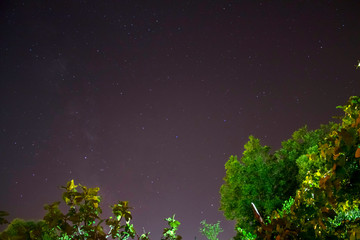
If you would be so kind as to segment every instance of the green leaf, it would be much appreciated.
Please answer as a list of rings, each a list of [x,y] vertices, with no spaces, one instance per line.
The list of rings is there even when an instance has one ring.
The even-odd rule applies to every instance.
[[[68,182],[66,188],[67,191],[75,191],[77,187],[78,186],[74,184],[74,180],[72,180]]]

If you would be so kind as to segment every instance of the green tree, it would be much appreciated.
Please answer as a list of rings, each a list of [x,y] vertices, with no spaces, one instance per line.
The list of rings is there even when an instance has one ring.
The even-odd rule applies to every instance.
[[[223,232],[223,230],[220,226],[220,221],[219,221],[215,224],[207,224],[205,219],[199,223],[203,226],[198,229],[201,231],[199,232],[210,240],[218,240],[218,237],[217,237],[219,233]]]
[[[360,239],[360,212],[359,208],[360,202],[360,97],[350,97],[347,105],[338,107],[345,113],[340,124],[332,124],[329,132],[319,141],[317,149],[314,148],[312,153],[307,155],[307,159],[303,157],[304,162],[309,161],[305,164],[300,162],[307,171],[297,191],[294,199],[285,203],[282,210],[274,211],[268,224],[262,224],[257,230],[258,237],[265,239]]]
[[[111,205],[113,216],[107,219],[103,219],[99,216],[102,211],[99,204],[101,199],[98,195],[99,188],[88,188],[82,185],[75,185],[74,181],[72,180],[67,183],[67,186],[61,188],[65,189],[63,195],[63,199],[70,209],[67,214],[63,214],[59,209],[60,202],[56,202],[45,206],[47,213],[44,218],[47,227],[55,238],[53,239],[61,239],[65,240],[70,239],[83,239],[104,240],[108,238],[125,240],[130,238],[133,239],[136,237],[140,240],[149,240],[149,233],[143,233],[140,237],[136,232],[132,223],[130,223],[132,219],[131,208],[127,201],[120,201],[112,206]],[[169,233],[176,234],[177,227],[181,224],[173,218],[175,217],[166,219],[171,227],[165,230],[167,231],[169,236],[175,236]],[[104,232],[103,222],[110,229],[108,233]],[[173,239],[181,240],[181,236],[177,236]],[[81,191],[77,191],[80,186]],[[171,239],[173,238],[166,238],[166,240]]]
[[[276,158],[280,162],[284,162],[287,168],[287,172],[282,174],[287,174],[286,178],[290,180],[290,183],[287,189],[284,189],[284,195],[289,196],[293,195],[295,188],[296,190],[305,178],[308,171],[314,172],[319,168],[325,168],[324,163],[319,161],[312,161],[311,157],[319,153],[319,145],[321,145],[327,135],[332,131],[336,124],[331,122],[326,125],[321,125],[320,129],[318,129],[311,131],[308,130],[307,125],[294,132],[291,139],[282,142],[282,147],[278,150],[274,154]],[[296,176],[297,182],[291,180]]]
[[[220,210],[223,211],[226,218],[237,221],[236,228],[238,234],[236,239],[243,239],[244,235],[253,233],[257,226],[251,206],[253,202],[261,214],[265,217],[269,217],[274,210],[281,208],[283,202],[287,200],[291,197],[295,197],[296,191],[305,179],[308,172],[314,173],[319,169],[325,170],[327,164],[319,159],[316,160],[316,156],[320,153],[319,146],[323,143],[326,136],[338,126],[333,123],[326,125],[322,125],[320,129],[310,131],[306,126],[294,132],[291,139],[282,142],[282,147],[271,155],[269,146],[262,146],[259,140],[252,136],[249,137],[249,141],[244,146],[245,149],[240,160],[235,156],[231,156],[225,165],[226,173],[223,184],[220,189],[221,199],[221,203]]]
[[[284,164],[277,162],[273,155],[269,154],[270,148],[267,146],[261,146],[259,140],[250,135],[248,142],[244,146],[245,149],[240,162],[236,156],[231,156],[225,165],[226,175],[224,179],[225,183],[221,187],[220,191],[221,197],[221,203],[220,210],[224,211],[224,215],[229,219],[235,219],[237,222],[237,226],[247,231],[251,231],[255,229],[255,222],[251,206],[252,201],[256,205],[261,212],[270,215],[272,211],[281,206],[282,202],[289,196],[284,197],[282,193],[287,184],[286,179],[282,179],[281,171],[286,167]]]
[[[101,225],[103,221],[99,216],[102,211],[99,205],[100,201],[100,196],[97,195],[99,188],[88,188],[85,186],[75,184],[73,180],[72,180],[67,183],[67,185],[62,187],[65,191],[62,197],[65,203],[69,208],[68,213],[64,214],[60,211],[59,207],[60,201],[49,205],[45,205],[45,209],[48,213],[44,216],[44,220],[49,228],[58,239],[86,239],[90,238],[95,239],[106,239],[107,234],[104,231]],[[111,230],[109,234],[114,238],[119,236],[112,233],[114,233],[111,229],[117,228],[121,221],[116,220],[107,223]],[[121,218],[122,217],[121,213],[116,212],[116,219]],[[82,191],[78,191],[79,186]]]
[[[164,228],[163,233],[163,237],[160,239],[163,240],[180,240],[183,238],[179,235],[177,235],[178,226],[180,225],[180,222],[176,220],[175,219],[175,215],[173,215],[173,217],[166,218],[165,221],[167,221],[167,222],[169,226],[168,228]]]

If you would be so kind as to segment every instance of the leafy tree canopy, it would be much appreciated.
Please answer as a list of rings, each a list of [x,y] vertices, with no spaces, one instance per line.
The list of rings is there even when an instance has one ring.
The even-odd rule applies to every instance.
[[[345,113],[341,120],[341,123],[333,125],[330,132],[319,142],[317,151],[307,155],[310,167],[296,192],[296,195],[292,202],[286,207],[286,211],[274,211],[271,216],[267,224],[262,224],[257,230],[258,236],[264,239],[354,239],[360,239],[360,211],[359,207],[360,203],[360,97],[355,96],[350,98],[347,105],[339,106]]]
[[[359,97],[351,97],[347,105],[339,107],[346,113],[340,124],[331,122],[315,130],[309,130],[306,126],[294,132],[291,139],[284,141],[280,149],[271,154],[269,146],[262,146],[257,138],[250,136],[248,142],[244,145],[245,150],[240,159],[236,156],[231,156],[225,165],[226,173],[223,184],[220,189],[221,201],[220,209],[228,219],[233,219],[237,221],[236,227],[238,234],[234,239],[243,239],[245,235],[253,237],[254,230],[258,230],[258,235],[270,239],[275,236],[287,237],[294,233],[296,237],[303,236],[312,238],[317,237],[332,236],[329,229],[334,228],[334,223],[338,224],[344,215],[336,203],[341,203],[342,209],[347,208],[354,217],[358,213],[359,187],[360,178],[359,167],[360,148],[358,128],[360,124],[359,109],[360,102]],[[288,217],[286,224],[294,223],[295,215],[297,220],[296,227],[290,228],[286,225],[280,235],[274,235],[277,226],[281,226],[283,219]],[[265,220],[257,222],[251,207],[251,202],[255,205]],[[324,223],[326,215],[338,216],[330,221],[326,218],[327,224]],[[317,219],[306,223],[311,227],[305,228],[299,226],[305,226],[306,219]],[[320,235],[318,231],[314,230],[314,226],[324,229]],[[299,234],[304,231],[311,235]],[[318,207],[308,208],[312,204]],[[332,227],[327,226],[331,223],[333,223]],[[270,234],[264,235],[264,231]]]

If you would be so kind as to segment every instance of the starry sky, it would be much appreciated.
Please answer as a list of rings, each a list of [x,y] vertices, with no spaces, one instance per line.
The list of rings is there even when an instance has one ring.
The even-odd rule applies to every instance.
[[[250,134],[261,139],[262,144],[269,145],[274,150],[297,129],[307,124],[313,130],[342,112],[335,107],[344,104],[350,96],[360,94],[360,70],[356,69],[360,55],[360,1],[144,1],[128,0],[106,1],[95,0],[63,1],[31,1],[5,0],[0,3],[0,177],[1,189],[0,208],[11,213],[10,218],[41,219],[44,215],[43,205],[61,199],[62,192],[58,187],[72,179],[84,185],[101,188],[103,217],[110,216],[110,205],[127,199],[133,207],[133,222],[138,233],[144,228],[151,233],[152,239],[160,239],[162,229],[167,226],[163,219],[174,214],[181,223],[179,233],[186,239],[206,239],[199,234],[200,221],[205,219],[210,223],[221,222],[224,232],[220,234],[220,239],[228,239],[234,235],[234,222],[226,220],[219,208],[219,190],[225,175],[224,165],[230,155],[240,155]]]

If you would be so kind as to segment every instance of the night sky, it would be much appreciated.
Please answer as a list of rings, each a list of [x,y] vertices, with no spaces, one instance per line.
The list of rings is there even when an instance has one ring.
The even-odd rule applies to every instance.
[[[101,187],[103,217],[110,216],[110,205],[127,199],[133,207],[133,222],[137,232],[150,231],[152,239],[159,239],[166,223],[163,219],[174,214],[181,223],[179,232],[183,239],[205,239],[198,231],[201,219],[214,224],[219,219],[224,230],[219,239],[227,240],[234,235],[234,222],[226,221],[219,209],[220,190],[225,174],[224,165],[230,155],[240,155],[250,134],[261,139],[262,144],[269,145],[274,150],[296,130],[306,124],[313,130],[342,112],[335,107],[345,104],[349,96],[360,94],[360,70],[356,69],[360,55],[360,1],[137,1],[133,0],[103,1],[7,1],[0,2],[0,176],[1,188],[0,209],[11,213],[10,218],[41,219],[44,215],[43,204],[60,200],[62,192],[59,187],[71,179],[89,187]]]

